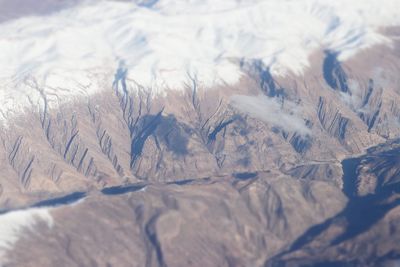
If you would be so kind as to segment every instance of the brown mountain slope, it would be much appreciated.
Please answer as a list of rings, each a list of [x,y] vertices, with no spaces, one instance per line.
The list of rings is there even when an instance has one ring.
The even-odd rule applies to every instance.
[[[156,94],[126,79],[123,68],[116,71],[114,82],[104,82],[100,93],[65,101],[38,87],[33,78],[23,83],[31,98],[32,108],[17,116],[9,116],[7,125],[0,130],[0,206],[5,213],[17,208],[36,206],[47,207],[63,204],[50,210],[55,224],[50,228],[39,222],[38,227],[26,230],[14,247],[7,249],[7,266],[295,266],[333,263],[363,266],[382,264],[398,257],[397,232],[398,210],[398,159],[394,144],[367,150],[365,149],[399,136],[400,81],[398,77],[400,57],[398,42],[391,47],[377,47],[366,50],[347,62],[339,62],[334,53],[327,51],[313,54],[312,65],[303,76],[273,77],[266,66],[241,64],[245,74],[237,85],[203,89],[201,82],[190,78],[185,90]],[[341,161],[347,157],[364,154],[358,161]],[[86,196],[84,202],[70,203]],[[394,35],[393,29],[386,34]]]

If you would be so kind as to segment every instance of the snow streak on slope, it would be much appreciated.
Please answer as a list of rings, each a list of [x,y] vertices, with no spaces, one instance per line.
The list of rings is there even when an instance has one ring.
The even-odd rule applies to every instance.
[[[0,216],[0,266],[6,262],[5,254],[7,250],[12,248],[13,245],[17,242],[21,235],[24,230],[30,230],[34,231],[33,228],[38,222],[42,222],[46,223],[49,228],[53,225],[53,219],[50,214],[49,209],[43,208],[32,208],[25,210],[20,210],[9,212]]]
[[[362,49],[375,44],[390,41],[376,31],[378,27],[400,24],[398,13],[399,0],[339,0],[335,1],[313,0],[246,0],[189,0],[181,1],[165,0],[153,1],[91,1],[47,16],[27,17],[0,24],[0,100],[8,110],[15,109],[16,103],[23,107],[31,102],[33,97],[27,98],[32,90],[18,83],[28,76],[34,77],[40,87],[45,86],[45,91],[60,98],[72,95],[90,94],[102,87],[93,83],[93,73],[106,73],[110,78],[120,62],[124,61],[129,71],[129,78],[144,86],[152,87],[158,91],[181,88],[189,75],[194,76],[206,87],[221,83],[235,83],[241,76],[239,61],[262,60],[265,65],[269,66],[273,75],[285,75],[288,71],[298,75],[309,65],[308,56],[316,49],[331,49],[339,52],[341,61]]]

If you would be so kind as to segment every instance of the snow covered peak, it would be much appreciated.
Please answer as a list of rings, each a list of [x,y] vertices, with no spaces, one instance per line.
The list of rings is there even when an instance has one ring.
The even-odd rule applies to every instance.
[[[377,31],[378,27],[400,24],[400,16],[397,16],[398,0],[359,0],[345,1],[303,0],[299,1],[287,0],[188,0],[184,1],[164,0],[137,0],[133,1],[91,1],[45,16],[30,16],[0,24],[0,80],[20,80],[27,76],[34,77],[40,84],[55,88],[67,80],[79,81],[90,70],[112,72],[123,59],[129,70],[129,78],[140,84],[162,90],[166,88],[179,89],[187,79],[188,75],[195,76],[205,87],[221,83],[235,83],[241,76],[238,60],[262,60],[275,75],[285,75],[288,71],[298,75],[309,65],[308,56],[317,49],[330,49],[338,51],[342,60],[362,49],[388,40]]]

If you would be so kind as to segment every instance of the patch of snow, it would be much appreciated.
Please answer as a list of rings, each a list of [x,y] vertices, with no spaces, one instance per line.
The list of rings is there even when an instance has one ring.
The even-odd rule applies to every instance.
[[[25,230],[34,231],[35,226],[38,222],[42,222],[46,223],[48,227],[53,227],[53,219],[48,208],[31,208],[29,209],[12,211],[2,215],[0,215],[0,266],[5,263],[6,260],[5,255],[8,249],[12,249],[13,245],[16,243]]]

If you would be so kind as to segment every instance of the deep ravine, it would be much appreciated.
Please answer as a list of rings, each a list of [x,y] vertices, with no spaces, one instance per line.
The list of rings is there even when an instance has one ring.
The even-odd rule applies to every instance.
[[[383,157],[389,152],[400,152],[400,148],[392,148],[389,146],[385,151],[376,153],[374,148],[368,150],[366,154],[353,158],[347,158],[342,161],[343,177],[343,192],[348,198],[348,202],[345,208],[341,212],[319,224],[312,226],[296,240],[292,244],[287,250],[280,253],[266,262],[266,266],[286,266],[287,258],[290,258],[290,254],[296,251],[304,249],[318,237],[322,236],[333,224],[344,222],[345,228],[343,232],[329,241],[328,245],[325,249],[338,245],[359,235],[367,231],[384,217],[387,212],[400,205],[400,198],[396,198],[390,202],[388,199],[395,194],[400,193],[400,183],[396,183],[384,185],[378,181],[378,185],[374,192],[360,197],[357,193],[357,185],[359,173],[358,169],[362,163],[363,159],[369,157],[374,152],[374,156]],[[303,259],[296,259],[300,262],[298,266],[363,266],[363,263],[356,260],[345,262],[319,261]],[[396,254],[389,254],[381,258],[375,259],[376,263],[385,261],[389,259],[400,259],[400,255]],[[308,262],[304,265],[301,262]],[[382,147],[382,144],[376,147]]]

